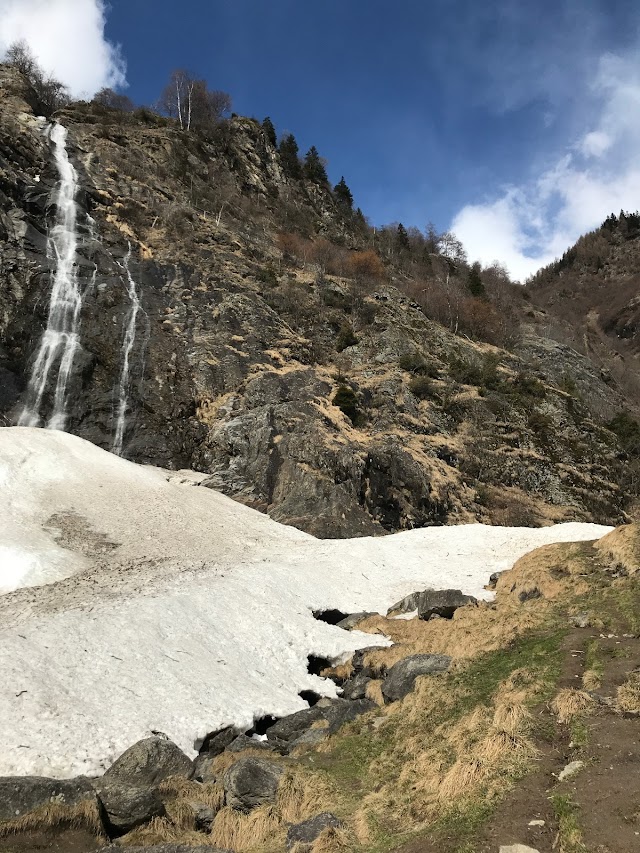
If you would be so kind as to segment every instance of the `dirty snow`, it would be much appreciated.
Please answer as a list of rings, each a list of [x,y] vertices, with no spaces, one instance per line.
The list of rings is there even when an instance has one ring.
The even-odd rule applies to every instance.
[[[608,527],[576,523],[538,529],[511,529],[473,525],[416,530],[381,538],[320,541],[198,485],[198,476],[178,475],[132,464],[66,433],[22,428],[0,429],[0,592],[0,753],[0,775],[29,774],[64,777],[99,773],[126,748],[153,730],[164,732],[192,756],[194,740],[227,723],[245,727],[264,714],[279,716],[307,707],[298,692],[311,689],[322,695],[336,695],[333,683],[307,673],[309,653],[341,661],[359,647],[387,642],[384,637],[345,631],[312,618],[313,609],[386,612],[389,605],[417,589],[455,587],[479,597],[491,597],[483,588],[491,573],[509,568],[524,553],[546,543],[595,539],[610,531]]]

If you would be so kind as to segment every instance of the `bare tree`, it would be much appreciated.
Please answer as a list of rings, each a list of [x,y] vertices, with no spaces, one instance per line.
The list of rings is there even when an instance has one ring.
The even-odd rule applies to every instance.
[[[23,40],[12,43],[6,52],[6,61],[24,75],[34,91],[44,113],[49,114],[69,103],[70,99],[67,89],[62,83],[51,76],[46,74],[37,61],[26,42]]]
[[[197,79],[185,69],[179,69],[172,72],[170,79],[161,96],[159,106],[167,115],[178,119],[181,129],[188,131],[194,129],[206,130],[212,128],[231,107],[231,97],[226,93],[215,90],[209,90],[205,80]]]
[[[110,88],[103,88],[96,93],[92,99],[94,103],[113,109],[119,110],[125,112],[131,112],[136,108],[133,102],[128,96],[117,93]]]

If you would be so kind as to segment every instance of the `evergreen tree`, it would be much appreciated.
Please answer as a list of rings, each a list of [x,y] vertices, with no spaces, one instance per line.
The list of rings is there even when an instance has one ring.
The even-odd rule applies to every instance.
[[[283,170],[287,176],[297,180],[303,175],[298,154],[299,150],[298,145],[293,134],[286,134],[281,140],[278,149]]]
[[[309,180],[320,185],[328,185],[328,179],[325,166],[315,146],[312,146],[306,154],[303,169],[304,176]]]
[[[409,249],[410,245],[408,235],[406,230],[402,223],[398,223],[396,234],[396,238],[397,244],[399,249]]]
[[[467,283],[470,293],[475,297],[483,297],[485,294],[485,289],[481,275],[481,266],[479,262],[474,262],[470,269]]]
[[[266,116],[262,123],[262,128],[265,135],[268,141],[276,148],[277,142],[277,137],[275,129],[270,117]]]
[[[339,182],[334,186],[334,194],[337,202],[342,206],[351,210],[353,205],[353,196],[348,186],[345,181],[344,176],[342,176]]]

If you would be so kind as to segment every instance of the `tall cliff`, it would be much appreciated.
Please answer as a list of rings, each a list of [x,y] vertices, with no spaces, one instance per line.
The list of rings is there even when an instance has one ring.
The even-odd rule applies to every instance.
[[[320,536],[368,535],[426,525],[478,521],[531,525],[570,519],[618,522],[630,504],[627,458],[607,420],[627,405],[624,394],[588,357],[546,336],[523,299],[521,331],[499,347],[445,327],[431,317],[428,303],[410,295],[462,273],[437,253],[428,258],[428,281],[418,282],[391,257],[377,258],[362,219],[344,210],[327,187],[286,176],[278,154],[257,121],[235,117],[208,136],[181,132],[172,121],[143,110],[127,113],[79,102],[54,116],[67,129],[66,152],[78,178],[74,274],[82,300],[78,321],[79,344],[67,386],[67,429],[105,448],[114,448],[125,353],[128,369],[122,454],[131,459],[171,468],[191,467],[209,474],[208,484],[281,520]],[[60,176],[44,121],[35,117],[28,87],[14,70],[0,66],[0,418],[14,424],[24,407],[29,379],[47,322],[52,276],[58,263],[50,237],[58,212],[55,202]],[[52,411],[54,389],[48,386],[41,401],[43,414]],[[132,326],[132,291],[141,304]]]

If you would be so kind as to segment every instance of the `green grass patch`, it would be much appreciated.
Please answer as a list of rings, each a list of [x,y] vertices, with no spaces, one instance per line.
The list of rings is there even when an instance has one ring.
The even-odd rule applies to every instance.
[[[558,825],[558,848],[561,853],[587,853],[587,849],[582,842],[582,835],[579,824],[579,809],[570,796],[557,794],[550,797]]]

